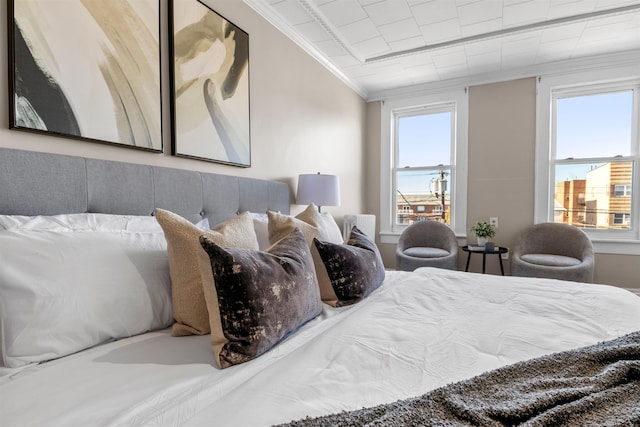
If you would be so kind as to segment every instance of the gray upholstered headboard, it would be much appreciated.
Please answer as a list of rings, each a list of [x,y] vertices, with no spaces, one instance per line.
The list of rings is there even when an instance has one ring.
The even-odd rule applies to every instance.
[[[208,218],[211,225],[217,224],[243,211],[264,212],[271,210],[289,214],[290,208],[290,191],[287,183],[153,166],[0,148],[0,214],[25,215],[49,215],[86,212],[140,215],[151,215],[156,207],[167,209],[183,216],[193,222]]]

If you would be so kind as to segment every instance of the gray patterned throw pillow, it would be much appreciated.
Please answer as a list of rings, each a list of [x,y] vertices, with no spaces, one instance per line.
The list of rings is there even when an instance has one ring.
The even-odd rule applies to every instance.
[[[332,290],[335,294],[337,302],[335,306],[343,306],[355,303],[363,299],[383,283],[385,276],[384,266],[379,252],[375,244],[366,237],[357,227],[353,227],[348,240],[344,245],[330,243],[314,239],[314,243],[327,270],[331,282]]]
[[[265,252],[243,249],[221,247],[205,236],[200,237],[200,242],[209,259],[210,269],[202,268],[202,264],[208,260],[201,258],[201,274],[212,272],[215,284],[204,289],[210,320],[213,347],[216,363],[223,368],[248,361],[261,355],[299,327],[319,314],[322,308],[318,284],[310,251],[303,234],[298,228],[290,234],[274,244]]]

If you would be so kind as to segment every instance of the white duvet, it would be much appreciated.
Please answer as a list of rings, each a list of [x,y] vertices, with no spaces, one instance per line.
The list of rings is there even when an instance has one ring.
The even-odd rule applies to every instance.
[[[553,352],[592,344],[640,329],[640,297],[620,288],[549,280],[506,277],[424,268],[413,273],[388,271],[385,284],[364,301],[354,306],[336,309],[325,305],[323,313],[269,352],[254,361],[222,370],[214,367],[208,336],[171,338],[168,329],[102,345],[73,355],[18,371],[4,370],[0,383],[0,426],[58,426],[129,425],[152,426],[266,426],[301,418],[361,408],[419,395],[442,385],[470,377],[501,366]]]

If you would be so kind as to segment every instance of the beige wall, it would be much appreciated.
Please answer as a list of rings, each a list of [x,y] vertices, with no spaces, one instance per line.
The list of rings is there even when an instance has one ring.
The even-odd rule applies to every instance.
[[[252,168],[242,168],[170,156],[170,133],[168,28],[167,1],[161,0],[162,14],[163,139],[165,153],[160,154],[113,146],[23,132],[8,129],[8,92],[6,83],[0,85],[0,95],[5,102],[0,103],[0,146],[146,164],[157,165],[242,176],[281,180],[289,183],[294,193],[298,174],[320,172],[340,175],[341,180],[342,206],[324,208],[340,219],[344,213],[364,211],[362,192],[364,177],[364,127],[366,106],[364,100],[242,2],[237,0],[204,0],[202,1],[250,34],[250,87]],[[7,44],[0,45],[0,82],[7,82]],[[0,34],[7,34],[6,7],[0,9]],[[295,205],[291,207],[294,213],[304,207]]]
[[[519,234],[534,221],[534,173],[536,82],[534,77],[491,84],[469,87],[468,193],[467,206],[467,220],[469,226],[479,220],[486,220],[494,215],[499,218],[499,226],[495,240],[499,245],[511,247]],[[640,259],[636,256],[624,255],[596,254],[595,282],[640,289]],[[380,143],[380,102],[372,102],[367,105],[367,149],[375,149],[376,155],[368,154],[367,184],[371,187],[380,185],[379,161]],[[378,243],[386,266],[393,268],[395,264],[395,245]],[[487,259],[487,272],[499,274],[498,260],[492,256]],[[481,257],[476,255],[472,259],[470,271],[481,271]],[[366,193],[371,200],[379,204],[379,196],[367,187]],[[459,268],[463,270],[467,254],[460,252]],[[509,274],[509,261],[505,261],[505,272]],[[471,243],[475,239],[469,235]],[[379,206],[375,212],[379,215]]]
[[[468,196],[467,209],[467,218],[469,226],[480,220],[488,220],[492,215],[499,218],[499,226],[494,241],[500,245],[510,247],[520,232],[533,223],[534,203],[534,171],[536,83],[534,78],[470,87],[469,92]],[[487,270],[494,273],[499,272],[497,260],[490,256],[487,262]],[[481,271],[481,256],[475,256],[472,260],[472,268],[476,271]],[[508,272],[508,262],[505,262],[505,268]]]
[[[365,141],[366,148],[363,160],[365,167],[365,175],[363,196],[364,200],[365,213],[375,214],[379,213],[380,205],[380,189],[381,135],[380,129],[381,123],[381,102],[372,102],[367,104],[366,117],[367,115],[366,128],[366,137]],[[379,223],[376,223],[377,230],[379,230]]]

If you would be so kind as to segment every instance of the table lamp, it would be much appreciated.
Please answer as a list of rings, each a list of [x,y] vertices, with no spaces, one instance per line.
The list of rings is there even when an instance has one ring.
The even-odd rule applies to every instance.
[[[298,178],[298,183],[296,199],[297,204],[303,204],[307,205],[314,202],[318,207],[318,211],[321,212],[321,206],[340,206],[340,198],[339,177],[335,175],[320,174],[319,172],[316,174],[300,174]]]

